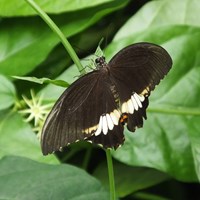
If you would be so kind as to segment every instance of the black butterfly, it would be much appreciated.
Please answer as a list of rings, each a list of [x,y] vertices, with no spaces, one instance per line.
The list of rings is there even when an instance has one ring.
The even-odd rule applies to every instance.
[[[42,151],[44,155],[54,152],[71,143],[81,140],[91,141],[96,144],[100,144],[105,148],[116,148],[124,142],[124,137],[123,130],[126,123],[128,130],[133,132],[138,128],[143,126],[143,118],[146,119],[146,109],[148,105],[148,98],[151,92],[160,81],[168,72],[172,66],[172,59],[165,49],[157,45],[149,43],[137,43],[124,48],[115,55],[107,65],[103,56],[96,59],[96,69],[80,78],[76,81],[68,88],[64,92],[55,104],[48,116],[43,127],[41,141]]]

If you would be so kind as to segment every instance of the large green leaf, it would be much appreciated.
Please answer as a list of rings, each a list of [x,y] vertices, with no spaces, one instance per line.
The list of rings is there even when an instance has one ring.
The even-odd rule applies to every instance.
[[[161,83],[152,94],[150,100],[150,105],[148,111],[148,119],[145,123],[143,129],[139,129],[133,134],[126,130],[126,141],[123,147],[113,153],[114,156],[121,161],[130,165],[147,166],[155,168],[166,172],[180,180],[189,181],[195,181],[199,172],[199,151],[195,151],[198,141],[191,138],[198,137],[196,133],[200,123],[200,103],[199,99],[200,95],[200,60],[198,55],[200,55],[200,30],[199,28],[169,26],[169,27],[152,28],[144,34],[137,35],[129,37],[114,43],[110,46],[107,52],[109,53],[115,51],[123,45],[127,45],[138,41],[149,41],[163,45],[169,52],[173,59],[174,64],[168,76]],[[194,120],[190,120],[192,116]]]
[[[0,74],[0,110],[1,110],[5,109],[9,107],[10,107],[13,103],[14,105],[16,92],[14,86],[7,78]]]
[[[161,1],[152,1],[144,5],[144,7],[137,13],[131,18],[129,20],[120,30],[116,35],[114,39],[115,40],[117,40],[125,37],[130,36],[138,32],[143,32],[148,29],[154,27],[159,27],[171,25],[178,25],[176,24],[183,25],[200,26],[200,20],[196,20],[200,18],[200,1],[198,0],[163,0]],[[177,13],[177,9],[178,7],[178,11]]]
[[[60,42],[59,39],[39,17],[34,17],[30,18],[17,18],[12,20],[6,19],[0,21],[1,30],[0,28],[0,73],[13,76],[15,75],[18,76],[24,75],[36,68],[38,64],[45,60],[45,59],[54,46]],[[81,10],[76,12],[72,12],[65,14],[58,15],[53,17],[53,19],[57,25],[61,28],[66,37],[69,37],[76,34],[96,22],[104,16],[124,6],[129,1],[124,1],[116,0],[118,1],[113,1],[107,4],[104,4],[97,7]]]
[[[82,1],[77,1],[67,0],[63,1],[57,0],[52,1],[46,0],[35,0],[35,1],[45,12],[50,13],[54,13],[56,14],[68,11],[73,11],[90,7],[97,6],[97,5],[106,3],[112,1],[110,0],[100,0],[86,1],[88,0]],[[5,0],[1,0],[0,5],[0,16],[10,16],[8,17],[15,16],[19,16],[36,15],[36,13],[29,5],[25,0],[24,1],[12,0],[9,1]]]
[[[0,112],[0,158],[7,155],[14,155],[27,157],[41,162],[51,163],[53,164],[58,162],[54,155],[46,156],[46,157],[42,155],[39,142],[35,134],[31,129],[30,125],[29,124],[24,122],[22,118],[18,113],[12,112],[8,110],[6,112],[5,110]]]
[[[169,179],[169,176],[156,170],[148,168],[142,167],[134,167],[128,166],[118,162],[114,162],[115,182],[116,188],[116,192],[119,197],[123,197],[133,193],[140,190],[150,187],[167,180]],[[97,169],[95,170],[94,175],[108,188],[109,188],[108,175],[108,171],[106,163],[102,163],[104,164],[99,165]]]
[[[103,188],[99,181],[89,175],[84,171],[76,167],[64,164],[60,165],[49,165],[36,162],[26,158],[14,157],[4,157],[0,162],[0,199],[30,200],[47,200],[51,199],[66,200],[70,199],[79,200],[104,200],[109,199],[109,195],[107,191]]]

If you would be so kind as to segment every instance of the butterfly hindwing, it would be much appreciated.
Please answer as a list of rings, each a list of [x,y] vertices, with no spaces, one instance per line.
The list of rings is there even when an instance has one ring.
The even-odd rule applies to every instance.
[[[107,135],[101,134],[97,136],[93,135],[85,140],[90,141],[93,143],[102,145],[105,148],[112,148],[116,149],[121,145],[122,145],[125,139],[124,136],[123,132],[124,128],[122,124],[119,123],[116,127],[115,125],[112,131],[111,129]]]
[[[145,119],[147,119],[146,112],[146,110],[148,106],[149,100],[148,102],[148,97],[145,97],[145,99],[142,103],[142,108],[138,108],[138,111],[136,111],[132,114],[128,114],[127,127],[129,131],[134,132],[136,128],[140,128],[143,127],[143,119],[147,120]]]

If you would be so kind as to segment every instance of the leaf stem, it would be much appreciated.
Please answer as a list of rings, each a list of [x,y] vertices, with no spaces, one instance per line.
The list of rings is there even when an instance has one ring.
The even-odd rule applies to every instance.
[[[192,108],[180,107],[163,107],[165,106],[158,108],[159,107],[154,107],[150,106],[152,107],[148,108],[148,111],[154,113],[152,112],[159,113],[169,114],[184,115],[189,115],[200,116],[200,109],[196,108]]]
[[[64,35],[58,27],[46,13],[33,1],[35,0],[25,0],[40,16],[48,25],[52,30],[54,32],[55,32],[60,39],[63,45],[76,65],[80,73],[83,74],[85,73],[85,71],[76,53],[69,42],[68,41]]]
[[[110,192],[110,200],[116,200],[115,185],[114,175],[113,166],[112,158],[111,154],[110,149],[107,149],[106,152],[107,161],[108,169],[109,180]]]
[[[82,164],[83,169],[85,169],[87,171],[88,166],[92,152],[92,148],[91,147],[87,147],[89,148],[86,150],[85,158],[84,156],[83,166]]]
[[[61,163],[64,163],[70,160],[72,156],[73,157],[77,152],[77,150],[73,149],[71,150],[66,154],[65,155],[61,160]]]

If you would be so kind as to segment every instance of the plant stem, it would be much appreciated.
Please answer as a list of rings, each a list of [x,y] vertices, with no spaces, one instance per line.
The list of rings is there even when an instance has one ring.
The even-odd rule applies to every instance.
[[[78,151],[73,149],[71,150],[66,154],[65,155],[61,160],[61,163],[65,163],[66,162],[70,159],[72,158],[70,157],[73,157],[77,152]]]
[[[116,200],[115,187],[114,173],[113,168],[112,155],[111,157],[110,149],[107,149],[106,152],[107,161],[108,169],[109,180],[110,192],[110,200]]]
[[[160,107],[162,106],[158,107],[153,107],[153,106],[147,109],[149,110],[146,110],[150,112],[161,113],[168,114],[183,115],[189,115],[200,116],[200,109],[196,108],[179,107],[168,107],[170,106],[166,107],[164,106]]]
[[[85,73],[85,71],[76,53],[69,42],[68,41],[64,35],[58,27],[44,11],[33,1],[35,0],[25,0],[40,16],[48,25],[52,30],[54,32],[55,32],[60,39],[62,43],[65,48],[76,65],[80,73],[83,74]]]
[[[86,170],[87,171],[88,166],[92,152],[92,148],[91,147],[87,147],[89,148],[87,149],[85,154],[83,163],[82,168]]]

